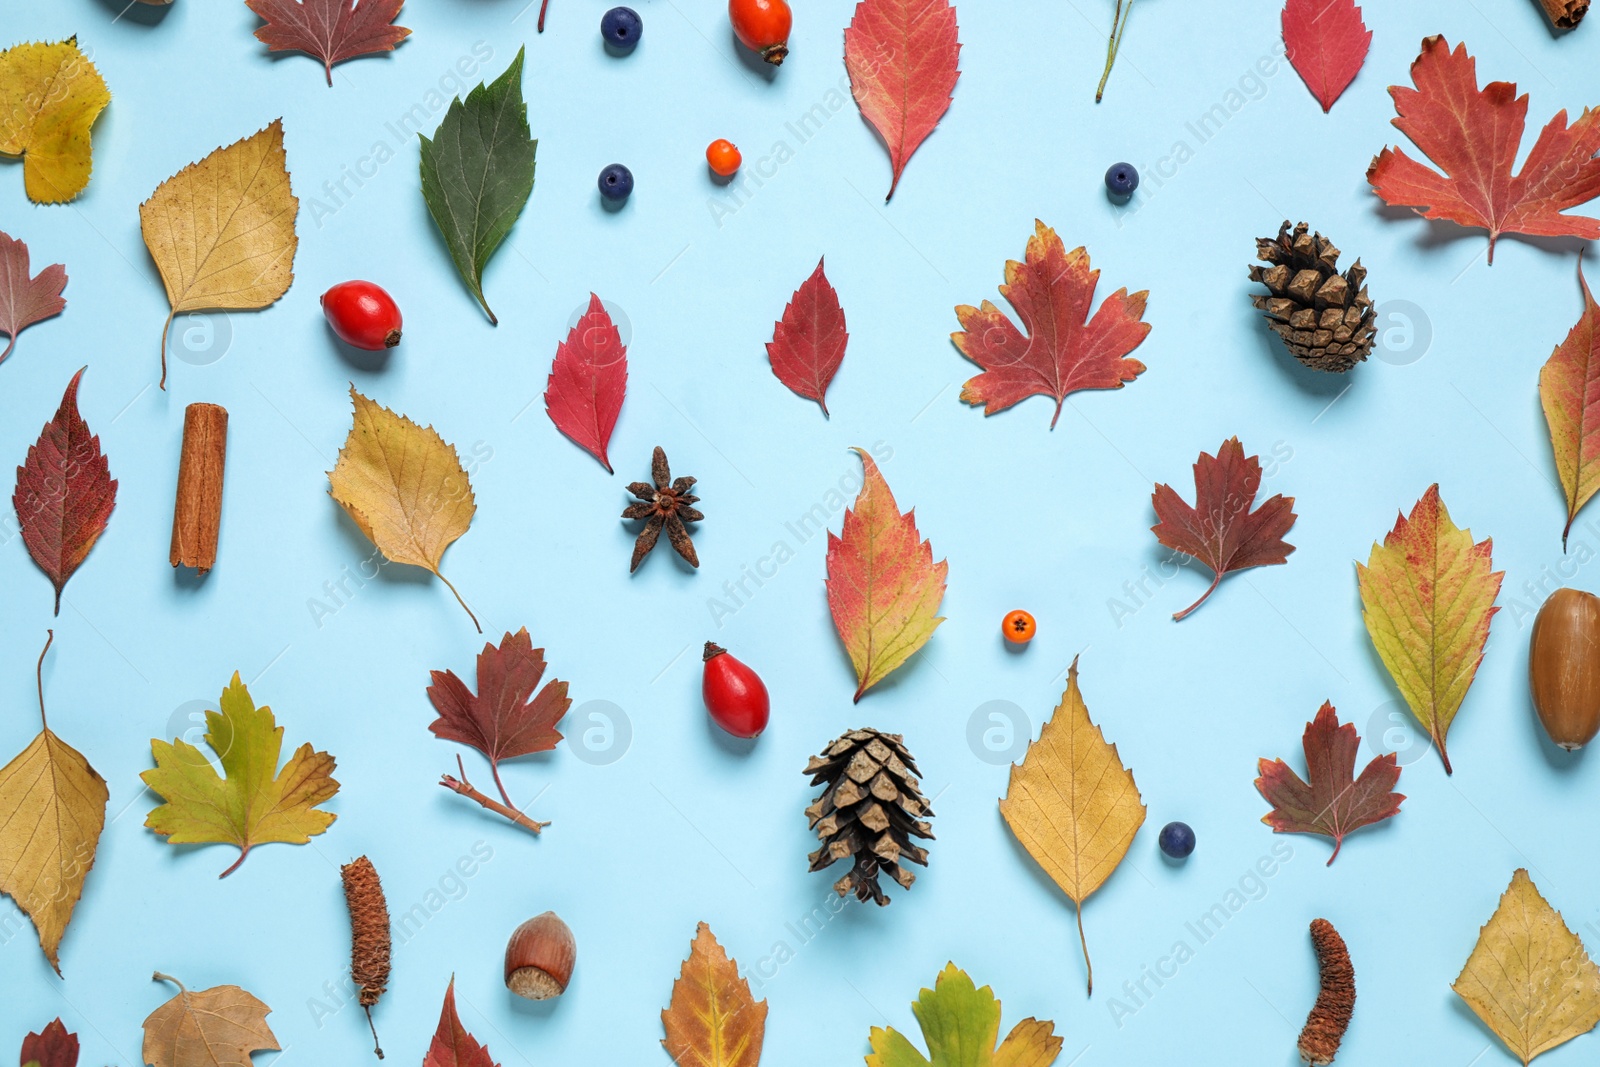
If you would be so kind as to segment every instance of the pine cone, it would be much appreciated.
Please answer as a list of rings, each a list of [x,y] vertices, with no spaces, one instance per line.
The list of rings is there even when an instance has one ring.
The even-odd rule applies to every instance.
[[[1318,232],[1308,236],[1308,224],[1299,222],[1291,233],[1286,219],[1275,239],[1258,239],[1258,257],[1270,266],[1250,265],[1250,278],[1267,286],[1269,295],[1252,295],[1253,306],[1266,313],[1270,327],[1302,364],[1317,370],[1343,372],[1369,357],[1375,338],[1374,310],[1365,285],[1366,272],[1359,260],[1341,275],[1336,267],[1341,252]]]
[[[805,770],[814,785],[826,783],[824,791],[805,811],[823,846],[810,855],[810,871],[817,872],[844,858],[854,856],[854,868],[833,886],[842,897],[853,890],[859,900],[885,905],[890,903],[877,879],[882,872],[907,889],[916,877],[900,864],[904,860],[927,866],[927,850],[912,843],[912,838],[933,839],[927,818],[933,815],[917,784],[920,774],[900,735],[884,733],[870,728],[847,732],[810,760]]]

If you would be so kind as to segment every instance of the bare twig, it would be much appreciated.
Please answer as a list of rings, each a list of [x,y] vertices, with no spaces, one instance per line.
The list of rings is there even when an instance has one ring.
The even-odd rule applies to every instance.
[[[457,758],[460,779],[446,774],[441,777],[440,785],[474,801],[483,807],[498,814],[536,835],[550,822],[541,822],[533,819],[514,807],[496,800],[473,787],[467,779],[461,759],[458,754]]]

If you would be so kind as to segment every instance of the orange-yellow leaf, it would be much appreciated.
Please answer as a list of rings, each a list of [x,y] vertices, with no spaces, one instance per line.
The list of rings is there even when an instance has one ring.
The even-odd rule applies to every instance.
[[[1583,314],[1540,371],[1539,393],[1549,429],[1556,466],[1567,501],[1567,520],[1562,537],[1564,550],[1575,515],[1600,487],[1600,311],[1579,268],[1579,279],[1584,302]]]
[[[705,922],[701,922],[662,1018],[666,1036],[661,1042],[677,1067],[757,1067],[761,1053],[767,1009],[767,1002],[754,1000],[747,982],[739,976],[737,965],[726,954]]]

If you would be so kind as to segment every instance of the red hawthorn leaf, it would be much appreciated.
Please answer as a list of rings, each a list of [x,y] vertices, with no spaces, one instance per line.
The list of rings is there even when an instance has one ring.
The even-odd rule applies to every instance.
[[[77,393],[85,367],[71,379],[55,417],[44,427],[36,443],[27,452],[24,465],[18,467],[13,501],[24,542],[33,558],[55,586],[55,611],[57,615],[64,585],[83,562],[105,528],[114,506],[117,482],[109,476],[107,459],[101,452],[99,438],[93,434],[78,412]]]
[[[1331,837],[1336,843],[1328,865],[1337,857],[1345,835],[1361,827],[1373,824],[1397,814],[1404,795],[1392,792],[1401,774],[1394,752],[1372,758],[1356,779],[1354,770],[1360,739],[1353,723],[1340,724],[1333,706],[1325,701],[1313,721],[1307,724],[1302,738],[1309,782],[1302,780],[1283,760],[1260,759],[1255,787],[1274,809],[1261,819],[1279,833],[1312,833]]]
[[[543,649],[534,649],[525,627],[515,634],[505,633],[498,648],[487,642],[477,659],[477,692],[475,696],[453,671],[432,671],[428,695],[440,717],[428,727],[437,737],[475,747],[489,759],[496,784],[505,797],[498,770],[500,760],[553,749],[564,736],[554,728],[569,709],[568,683],[553,679],[540,690],[539,684],[546,667]]]
[[[1227,573],[1256,566],[1286,563],[1294,547],[1282,540],[1297,518],[1292,509],[1294,498],[1276,494],[1252,512],[1262,478],[1259,456],[1246,457],[1238,437],[1224,441],[1215,457],[1202,452],[1193,467],[1197,495],[1195,507],[1189,506],[1169,484],[1157,484],[1151,500],[1159,521],[1152,529],[1161,544],[1194,557],[1215,572],[1212,583],[1194,604],[1173,616],[1180,621],[1205,602]]]
[[[990,416],[1034,395],[1052,396],[1057,403],[1050,427],[1054,428],[1066,395],[1081,389],[1119,389],[1147,368],[1138,360],[1124,357],[1143,341],[1151,326],[1141,321],[1149,291],[1128,294],[1127,288],[1119,289],[1103,302],[1091,321],[1087,318],[1099,277],[1082,246],[1068,253],[1056,232],[1036,219],[1036,234],[1026,243],[1025,262],[1007,261],[1001,293],[1015,310],[1028,335],[1022,334],[1006,315],[986,299],[980,309],[961,304],[955,310],[963,331],[951,334],[956,348],[986,371],[964,383],[960,400],[984,407]]]
[[[497,1067],[487,1050],[463,1026],[458,1016],[454,994],[453,976],[444,998],[440,1021],[425,1058],[423,1067]]]
[[[39,1033],[30,1033],[25,1036],[21,1044],[20,1062],[23,1067],[76,1067],[79,1056],[79,1041],[77,1035],[68,1032],[59,1017],[50,1023]]]
[[[592,293],[588,309],[571,330],[565,342],[559,343],[544,398],[548,415],[559,430],[599,460],[609,472],[613,471],[606,452],[625,396],[627,379],[626,349],[618,331],[599,298]]]
[[[15,345],[17,336],[24,328],[60,313],[66,306],[61,294],[68,280],[63,264],[54,264],[46,267],[33,277],[29,277],[29,251],[25,243],[0,231],[0,331],[8,335],[8,344],[0,354],[0,362],[9,356]]]
[[[883,139],[891,157],[892,183],[885,202],[892,198],[907,162],[949,109],[958,77],[959,46],[955,8],[946,0],[861,0],[845,33],[845,61],[854,96],[863,115]]]
[[[254,33],[272,51],[300,50],[324,62],[327,84],[331,87],[331,67],[336,63],[363,55],[391,50],[412,32],[408,28],[391,25],[401,9],[402,0],[290,0],[246,0],[247,6],[267,23]]]
[[[1372,37],[1354,0],[1287,0],[1282,16],[1283,36],[1289,61],[1327,113],[1354,79],[1364,63]]]
[[[824,414],[828,415],[825,393],[843,358],[848,338],[844,314],[836,292],[825,276],[823,259],[796,291],[784,310],[782,319],[775,323],[774,338],[766,347],[773,372],[780,381],[798,395],[818,402]]]
[[[1437,172],[1412,159],[1400,148],[1385,148],[1371,163],[1366,177],[1379,197],[1389,204],[1414,208],[1421,216],[1489,230],[1489,261],[1492,265],[1495,239],[1503,233],[1600,239],[1600,219],[1564,215],[1561,211],[1600,197],[1600,112],[1588,107],[1569,129],[1563,109],[1544,127],[1518,174],[1511,174],[1527,119],[1528,95],[1517,96],[1514,83],[1492,82],[1478,90],[1474,60],[1460,44],[1453,52],[1441,36],[1425,38],[1421,53],[1411,66],[1415,88],[1390,86],[1399,116],[1392,121],[1444,174]]]

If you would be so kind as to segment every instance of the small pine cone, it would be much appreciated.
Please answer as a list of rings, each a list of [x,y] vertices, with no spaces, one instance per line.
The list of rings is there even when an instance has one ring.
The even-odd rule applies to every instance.
[[[1285,219],[1276,239],[1257,239],[1258,257],[1269,266],[1250,265],[1250,279],[1265,285],[1270,293],[1250,297],[1254,306],[1265,313],[1270,327],[1300,362],[1314,369],[1342,373],[1369,357],[1375,338],[1375,312],[1365,284],[1366,272],[1358,259],[1343,275],[1337,269],[1340,250],[1318,233],[1308,233],[1308,224],[1299,222],[1290,234],[1290,223]]]
[[[1327,920],[1318,917],[1310,925],[1310,933],[1319,964],[1321,983],[1319,995],[1299,1038],[1298,1047],[1302,1060],[1314,1067],[1326,1067],[1333,1062],[1352,1016],[1356,993],[1353,967],[1344,940]]]
[[[902,865],[903,860],[927,866],[927,850],[912,843],[912,838],[933,839],[927,818],[934,816],[917,784],[920,774],[900,735],[860,728],[847,732],[810,760],[804,772],[812,777],[812,785],[827,784],[823,792],[805,811],[823,846],[809,856],[811,872],[819,871],[842,859],[853,857],[853,868],[833,886],[842,897],[853,890],[859,900],[885,905],[890,902],[878,880],[881,872],[908,889],[916,877]]]
[[[385,991],[391,968],[391,938],[389,914],[378,874],[368,858],[363,856],[341,867],[341,875],[352,927],[351,975],[358,989],[358,1001],[364,1008],[371,1024],[371,1009]],[[375,1051],[378,1059],[384,1058],[374,1027]]]

